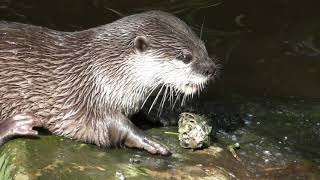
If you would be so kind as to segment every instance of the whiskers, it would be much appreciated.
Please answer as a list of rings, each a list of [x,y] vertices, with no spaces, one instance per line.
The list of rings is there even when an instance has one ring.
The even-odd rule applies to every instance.
[[[200,93],[205,87],[208,82],[207,78],[206,80],[200,83],[193,84],[193,85],[196,90],[195,92],[190,94],[185,94],[184,92],[181,103],[181,107],[184,106],[186,102],[194,98],[194,95],[198,95],[198,97],[200,97]]]
[[[172,111],[179,99],[180,99],[182,92],[169,85],[165,85],[166,87],[164,92],[162,98],[159,108],[158,107],[157,117],[161,117],[160,116],[163,110],[166,101],[168,98],[171,108]]]
[[[223,68],[223,65],[220,63],[216,63],[215,67],[216,69],[214,75],[213,74],[214,79],[220,79],[221,77],[221,72]]]
[[[159,86],[152,88],[144,101],[141,107],[142,109],[146,104],[146,103],[150,97],[155,91],[157,89],[159,89],[155,97],[151,104],[150,109],[149,107],[148,113],[150,113],[157,103],[159,99],[159,98],[162,94],[162,97],[160,101],[160,103],[157,109],[157,117],[161,117],[160,116],[166,103],[166,101],[169,101],[169,103],[172,110],[179,100],[181,96],[182,92],[173,87],[169,85],[164,84],[159,88]]]
[[[149,114],[152,109],[154,105],[157,101],[157,100],[161,93],[163,88],[165,85],[163,84],[159,91],[158,92],[158,93],[153,102],[151,105],[151,107],[150,107],[148,112]]]
[[[200,35],[199,36],[200,40],[202,40],[203,29],[205,21],[205,17],[204,15],[203,20],[200,31]]]
[[[170,104],[171,106],[174,101],[174,95],[175,91],[174,88],[168,85],[163,84],[158,92],[149,109],[148,113],[150,113],[152,109],[156,103],[160,95],[162,94],[162,100],[161,98],[160,104],[158,108],[157,117],[160,117],[161,114],[164,106],[167,99],[169,99]],[[163,89],[165,91],[162,93]]]
[[[204,89],[208,81],[204,81],[202,82],[191,85],[196,89],[194,93],[191,93],[187,94],[176,88],[167,84],[163,84],[160,88],[159,87],[155,87],[150,90],[150,92],[147,97],[143,103],[141,108],[145,106],[146,103],[149,98],[155,91],[155,89],[159,89],[154,99],[151,104],[150,109],[149,107],[148,113],[150,113],[160,99],[159,97],[162,95],[159,105],[158,107],[157,105],[157,117],[160,117],[167,101],[168,101],[171,109],[172,111],[178,102],[181,102],[179,103],[181,107],[185,106],[186,102],[194,98],[195,94],[196,95],[200,96],[200,92]]]

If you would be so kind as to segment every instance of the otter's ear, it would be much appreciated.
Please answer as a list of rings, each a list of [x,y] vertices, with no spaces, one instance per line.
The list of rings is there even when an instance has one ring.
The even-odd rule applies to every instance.
[[[134,45],[136,49],[140,52],[144,52],[147,48],[149,44],[147,38],[144,36],[137,36],[134,40]]]

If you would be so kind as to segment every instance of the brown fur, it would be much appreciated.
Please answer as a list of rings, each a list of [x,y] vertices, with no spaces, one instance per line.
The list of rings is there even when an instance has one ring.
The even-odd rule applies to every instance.
[[[74,32],[61,32],[37,26],[14,23],[0,22],[0,122],[20,113],[29,113],[44,121],[44,127],[56,134],[101,146],[124,145],[146,149],[150,152],[164,154],[168,153],[166,147],[147,139],[156,150],[155,151],[143,142],[144,136],[142,132],[133,126],[126,116],[138,110],[148,91],[144,88],[140,87],[138,82],[132,74],[132,68],[124,63],[128,55],[136,52],[133,41],[136,36],[148,34],[150,28],[154,30],[155,37],[148,42],[151,48],[161,49],[162,56],[174,56],[182,47],[170,41],[170,34],[168,26],[175,24],[172,28],[178,31],[175,39],[179,41],[187,41],[183,44],[189,45],[193,41],[198,41],[199,48],[206,49],[187,26],[177,18],[166,13],[158,12],[152,12],[127,17],[113,23],[84,31]],[[109,94],[104,89],[109,82],[113,93]],[[166,19],[169,24],[164,24],[158,19]],[[189,40],[185,38],[185,34],[193,34]],[[200,53],[199,56],[208,56]],[[197,65],[206,63],[198,62]],[[122,94],[116,94],[119,90]]]

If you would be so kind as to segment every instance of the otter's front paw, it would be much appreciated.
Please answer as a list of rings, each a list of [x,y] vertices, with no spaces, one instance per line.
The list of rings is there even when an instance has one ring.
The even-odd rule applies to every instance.
[[[131,136],[126,139],[125,144],[128,147],[132,147],[146,150],[147,151],[152,154],[158,154],[166,156],[170,156],[172,154],[169,149],[169,148],[164,145],[163,145],[152,139],[145,136],[141,136]]]
[[[43,122],[37,118],[30,114],[26,113],[22,113],[20,114],[16,114],[11,117],[0,122],[0,138],[4,139],[8,139],[13,137],[22,136],[37,136],[38,132],[34,130],[33,131],[33,127],[39,127],[43,126]]]

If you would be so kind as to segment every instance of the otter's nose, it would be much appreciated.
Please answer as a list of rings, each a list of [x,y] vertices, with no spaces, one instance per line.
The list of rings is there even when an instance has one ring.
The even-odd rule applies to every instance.
[[[204,68],[204,74],[210,78],[212,78],[214,76],[216,69],[216,67],[214,63],[209,63],[211,64],[207,64]]]

